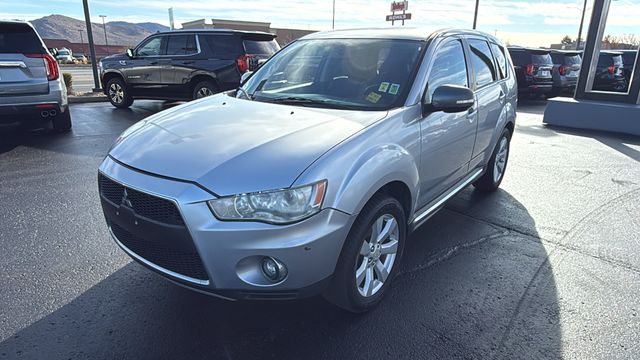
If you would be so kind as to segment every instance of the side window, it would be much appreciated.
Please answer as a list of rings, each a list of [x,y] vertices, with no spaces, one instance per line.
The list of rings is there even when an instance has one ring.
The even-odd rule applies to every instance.
[[[428,80],[428,98],[430,99],[436,88],[442,85],[457,85],[467,87],[469,86],[467,68],[462,43],[458,40],[446,42],[436,53],[435,58]]]
[[[496,80],[496,73],[492,59],[492,55],[487,42],[482,40],[469,39],[469,43],[471,51],[471,61],[475,70],[477,87],[481,87],[490,83]]]
[[[148,40],[142,45],[138,48],[137,53],[138,56],[156,56],[161,55],[162,41],[162,37],[155,37]]]
[[[197,47],[195,43],[195,35],[170,35],[168,41],[166,55],[188,55],[197,53]]]
[[[508,77],[507,67],[507,63],[504,51],[504,48],[496,44],[491,43],[491,49],[493,53],[496,64],[497,64],[499,76],[500,79],[504,79]]]
[[[237,36],[220,34],[221,35],[206,35],[200,36],[201,46],[203,38],[211,52],[216,58],[225,59],[233,59],[238,57],[238,55],[242,53],[241,43]]]

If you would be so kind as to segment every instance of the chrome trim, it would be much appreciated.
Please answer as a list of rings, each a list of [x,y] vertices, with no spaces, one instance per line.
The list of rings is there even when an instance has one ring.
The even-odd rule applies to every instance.
[[[463,189],[475,180],[482,174],[483,170],[479,169],[468,178],[462,183],[456,187],[433,205],[420,213],[420,214],[414,216],[414,218],[411,223],[415,228],[422,224],[415,225],[415,224],[427,219],[429,215],[431,215],[437,210],[448,200],[454,196]]]
[[[149,261],[138,255],[123,244],[119,241],[113,232],[110,225],[108,227],[109,233],[121,249],[131,257],[140,262],[154,269],[159,272],[181,280],[199,285],[207,286],[210,284],[209,280],[204,280],[192,278],[172,271],[164,268]]]
[[[23,68],[27,68],[26,64],[22,61],[0,61],[0,67],[8,68],[15,67]]]

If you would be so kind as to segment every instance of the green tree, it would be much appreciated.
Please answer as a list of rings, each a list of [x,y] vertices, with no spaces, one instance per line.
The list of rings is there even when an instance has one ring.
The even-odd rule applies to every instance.
[[[568,35],[566,35],[562,38],[561,43],[561,44],[566,45],[571,45],[573,42],[572,38]]]

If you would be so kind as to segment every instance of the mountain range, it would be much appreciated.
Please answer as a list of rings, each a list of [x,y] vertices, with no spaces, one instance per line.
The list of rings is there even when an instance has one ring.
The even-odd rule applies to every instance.
[[[85,21],[61,15],[54,14],[30,21],[43,39],[62,39],[78,43],[83,42],[87,43],[87,34]],[[116,45],[133,46],[149,35],[158,31],[165,31],[170,29],[166,26],[156,23],[145,22],[141,23],[132,23],[121,21],[106,22],[107,40],[110,45]],[[104,29],[102,24],[96,23],[92,23],[92,31],[95,44],[105,45]]]

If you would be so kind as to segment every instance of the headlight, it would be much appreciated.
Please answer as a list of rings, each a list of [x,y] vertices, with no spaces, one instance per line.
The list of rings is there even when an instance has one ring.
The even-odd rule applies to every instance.
[[[290,189],[242,194],[212,200],[208,202],[215,216],[221,220],[260,221],[269,223],[282,224],[295,222],[311,216],[319,211],[326,191],[327,182],[324,180],[313,184]]]

